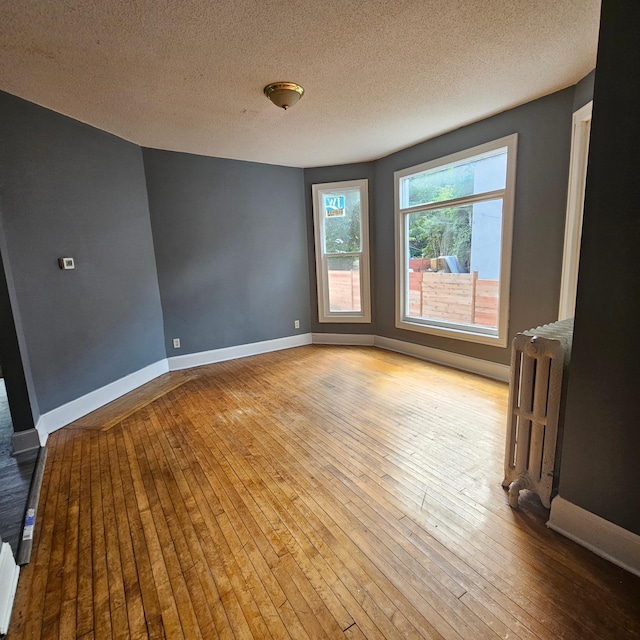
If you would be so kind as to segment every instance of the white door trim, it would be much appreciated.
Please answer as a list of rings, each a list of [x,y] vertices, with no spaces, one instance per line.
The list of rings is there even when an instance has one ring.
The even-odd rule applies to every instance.
[[[11,548],[8,543],[0,541],[0,634],[6,634],[8,629],[15,596],[20,569],[15,563]]]
[[[591,101],[578,110],[573,115],[572,136],[564,246],[559,309],[559,321],[574,316],[582,227],[589,143],[593,102]]]

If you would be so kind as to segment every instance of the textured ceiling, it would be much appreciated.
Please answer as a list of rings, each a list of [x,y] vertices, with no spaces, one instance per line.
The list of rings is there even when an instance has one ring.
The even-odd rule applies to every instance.
[[[304,167],[370,160],[575,83],[595,66],[600,0],[156,0],[2,0],[0,7],[0,88],[144,146],[222,157]],[[261,92],[266,84],[281,80],[299,82],[306,90],[300,103],[287,112],[274,107]]]

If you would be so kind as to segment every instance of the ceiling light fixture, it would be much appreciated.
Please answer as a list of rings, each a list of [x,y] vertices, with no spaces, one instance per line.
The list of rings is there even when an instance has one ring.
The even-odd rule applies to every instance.
[[[304,93],[303,87],[293,82],[276,82],[268,85],[264,88],[265,95],[277,106],[286,110],[295,105]]]

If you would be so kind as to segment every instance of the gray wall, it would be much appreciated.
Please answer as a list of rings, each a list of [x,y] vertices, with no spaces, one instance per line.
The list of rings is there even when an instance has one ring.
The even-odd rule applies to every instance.
[[[595,70],[592,71],[575,85],[574,92],[573,111],[576,111],[593,99],[595,74]]]
[[[372,217],[372,278],[374,285],[374,325],[314,325],[314,331],[349,333],[374,331],[381,335],[506,364],[509,360],[510,350],[402,330],[395,327],[394,171],[422,163],[514,133],[519,133],[518,146],[510,310],[509,342],[518,331],[557,319],[561,272],[574,89],[569,88],[373,162],[373,181],[370,185]],[[370,164],[305,170],[307,218],[312,229],[310,184],[372,176]],[[316,285],[312,277],[312,323],[317,320]],[[310,252],[313,260],[313,239],[310,235]]]
[[[309,300],[307,238],[304,214],[303,171],[298,169],[155,150],[143,149],[144,160],[164,320],[166,349],[169,356],[196,352],[301,334],[309,331]],[[172,338],[181,338],[181,349],[173,349]],[[296,318],[301,321],[300,329],[293,329]]]
[[[575,89],[568,89],[373,162],[304,170],[138,148],[110,135],[8,95],[0,94],[1,250],[7,271],[8,295],[13,296],[16,335],[23,338],[23,374],[34,417],[165,357],[304,333],[308,331],[375,333],[499,362],[508,362],[509,350],[399,330],[394,325],[393,171],[517,132],[519,140],[510,333],[555,319],[558,301],[572,110],[589,99],[594,76],[590,73]],[[319,324],[317,319],[311,183],[369,178],[373,324]],[[55,261],[64,254],[75,257],[79,266],[75,272],[60,272]],[[174,351],[170,340],[179,336],[183,348]],[[292,328],[295,318],[302,322],[299,331]]]
[[[376,334],[375,315],[376,285],[373,270],[373,257],[375,253],[375,209],[373,198],[374,162],[369,162],[329,167],[312,168],[304,170],[304,182],[307,225],[307,240],[309,247],[309,256],[308,260],[311,320],[312,332],[335,333]],[[319,323],[318,316],[317,275],[316,271],[313,210],[312,184],[318,184],[361,179],[368,179],[370,253],[372,323]]]
[[[39,409],[43,413],[164,358],[162,319],[141,152],[139,147],[88,126],[9,95],[0,92],[0,212],[6,243],[5,261],[10,264],[15,295],[14,305],[18,310]],[[75,257],[76,271],[61,271],[56,260],[62,256]]]
[[[640,535],[640,405],[638,401],[638,384],[640,380],[640,359],[637,345],[640,280],[639,250],[640,240],[638,153],[640,146],[640,76],[634,71],[640,67],[640,50],[637,32],[640,9],[636,1],[603,0],[594,103],[575,322],[574,342],[565,417],[563,459],[559,489],[563,498]]]

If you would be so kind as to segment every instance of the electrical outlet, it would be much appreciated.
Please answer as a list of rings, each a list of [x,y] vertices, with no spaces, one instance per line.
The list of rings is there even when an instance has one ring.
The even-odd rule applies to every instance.
[[[181,344],[180,343],[180,338],[174,338],[173,341],[173,348],[176,349],[180,348]]]
[[[300,327],[300,322],[299,320],[295,320],[294,323],[294,327],[295,329],[299,329]]]

